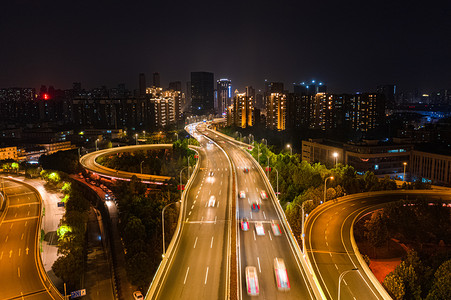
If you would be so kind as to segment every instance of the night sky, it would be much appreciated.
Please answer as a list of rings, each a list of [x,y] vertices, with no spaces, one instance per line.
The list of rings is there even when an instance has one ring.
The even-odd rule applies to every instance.
[[[38,87],[42,84],[53,85],[57,88],[71,88],[72,82],[80,81],[85,89],[105,85],[111,87],[124,82],[131,90],[138,87],[138,73],[145,72],[149,83],[152,72],[160,72],[163,87],[170,81],[188,81],[191,71],[210,71],[215,73],[215,78],[231,78],[235,88],[241,89],[248,84],[262,89],[264,79],[289,83],[314,79],[324,81],[332,92],[373,91],[378,84],[395,83],[402,89],[430,89],[451,88],[451,1],[424,1],[418,4],[413,1],[249,1],[154,1],[61,1],[14,0],[2,2],[0,20],[0,87]]]

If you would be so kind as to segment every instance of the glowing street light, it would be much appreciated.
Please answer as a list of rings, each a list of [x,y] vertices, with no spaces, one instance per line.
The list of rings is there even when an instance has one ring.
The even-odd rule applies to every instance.
[[[290,155],[294,155],[292,153],[292,148],[290,144],[287,144],[287,148],[291,149],[290,150]]]
[[[333,180],[335,178],[332,176],[325,178],[324,191],[324,204],[326,201],[326,195],[327,189],[326,184],[327,186],[327,180],[329,179]]]
[[[98,151],[98,148],[97,143],[99,139],[96,139],[95,142],[96,151]]]
[[[137,133],[135,134],[135,138],[136,146],[138,143],[137,139],[138,135]]]
[[[407,162],[403,162],[404,167],[403,176],[403,181],[405,182],[406,181],[405,178],[406,168]]]
[[[333,156],[335,160],[335,169],[337,165],[337,163],[338,154],[336,151],[335,153],[334,151]]]

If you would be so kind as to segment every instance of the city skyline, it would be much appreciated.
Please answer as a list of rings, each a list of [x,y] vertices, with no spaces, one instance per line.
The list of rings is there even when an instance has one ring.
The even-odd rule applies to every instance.
[[[327,84],[331,92],[346,92],[371,91],[381,84],[396,84],[407,91],[413,89],[428,90],[448,88],[451,77],[449,71],[451,64],[448,58],[451,42],[445,38],[451,29],[450,19],[445,17],[450,12],[451,4],[425,7],[412,3],[380,3],[360,5],[337,3],[290,3],[278,5],[261,2],[238,3],[230,2],[224,7],[209,3],[143,4],[127,9],[115,2],[81,3],[79,8],[74,9],[63,3],[51,2],[46,5],[24,2],[3,4],[6,13],[0,32],[8,42],[8,47],[0,48],[0,87],[38,87],[43,84],[65,89],[71,87],[73,82],[81,82],[88,88],[104,85],[111,87],[121,82],[134,89],[138,86],[138,74],[144,72],[150,80],[152,72],[160,72],[162,87],[173,81],[189,82],[190,72],[203,71],[215,73],[215,79],[229,78],[241,92],[247,84],[259,88],[266,79],[287,84],[314,79],[321,80]]]

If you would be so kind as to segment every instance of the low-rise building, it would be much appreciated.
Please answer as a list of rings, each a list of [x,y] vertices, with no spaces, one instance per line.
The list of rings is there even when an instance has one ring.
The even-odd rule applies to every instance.
[[[17,160],[17,148],[16,146],[12,146],[10,147],[6,147],[0,148],[0,160],[4,160],[9,159]]]

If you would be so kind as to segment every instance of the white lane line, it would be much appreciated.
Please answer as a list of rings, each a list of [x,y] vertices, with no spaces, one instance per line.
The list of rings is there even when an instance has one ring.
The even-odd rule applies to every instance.
[[[203,221],[203,217],[201,217],[201,225]]]
[[[329,246],[327,240],[326,243],[327,248]]]
[[[8,241],[8,236],[6,236],[5,243]]]
[[[30,211],[28,211],[27,216],[31,215],[30,214]]]
[[[215,216],[215,219],[214,224],[216,224],[217,220],[217,216]]]
[[[184,281],[184,285],[186,283],[187,275],[188,277],[189,268],[188,266],[186,273]]]
[[[346,285],[348,285],[346,281],[345,280],[344,278],[343,281],[345,284]]]
[[[246,187],[246,192],[248,192],[248,187]]]
[[[196,202],[196,200],[194,200],[193,204],[197,203]]]
[[[259,257],[257,257],[258,265],[259,271],[261,274],[261,269]]]
[[[26,221],[25,224],[26,227],[28,222],[28,221]]]
[[[194,207],[194,203],[191,208],[192,210]]]
[[[329,254],[332,258],[332,253],[330,252],[329,253]]]
[[[211,195],[211,190],[209,190],[209,195]]]
[[[256,188],[257,193],[258,192],[258,188]]]
[[[272,238],[271,233],[272,232],[268,231],[269,237],[272,242]]]
[[[189,217],[191,215],[192,211],[190,211],[189,213]]]
[[[254,240],[256,240],[256,238],[255,231],[253,231]]]
[[[253,217],[252,212],[251,210],[250,214],[251,220]]]
[[[198,196],[197,194],[195,198],[196,198],[197,200]]]
[[[197,236],[195,240],[194,247],[192,248],[196,248],[197,243],[198,239],[198,238]]]
[[[266,216],[264,211],[263,210],[263,215],[265,220],[266,220]]]
[[[221,185],[224,183],[221,181],[220,184]]]
[[[335,263],[334,265],[338,271],[338,267]]]
[[[256,180],[254,178],[254,183],[256,183]]]
[[[20,267],[18,267],[18,277],[20,277]]]
[[[219,207],[219,202],[221,201],[218,201],[217,207]]]
[[[206,272],[205,280],[204,284],[208,283],[207,282],[208,276],[209,267],[207,267]]]
[[[10,227],[11,230],[13,226],[13,222]]]
[[[222,190],[219,190],[219,195],[221,195]]]
[[[212,248],[213,244],[214,237],[212,237],[211,242],[210,248]]]
[[[186,222],[188,222],[189,218],[186,218]]]

